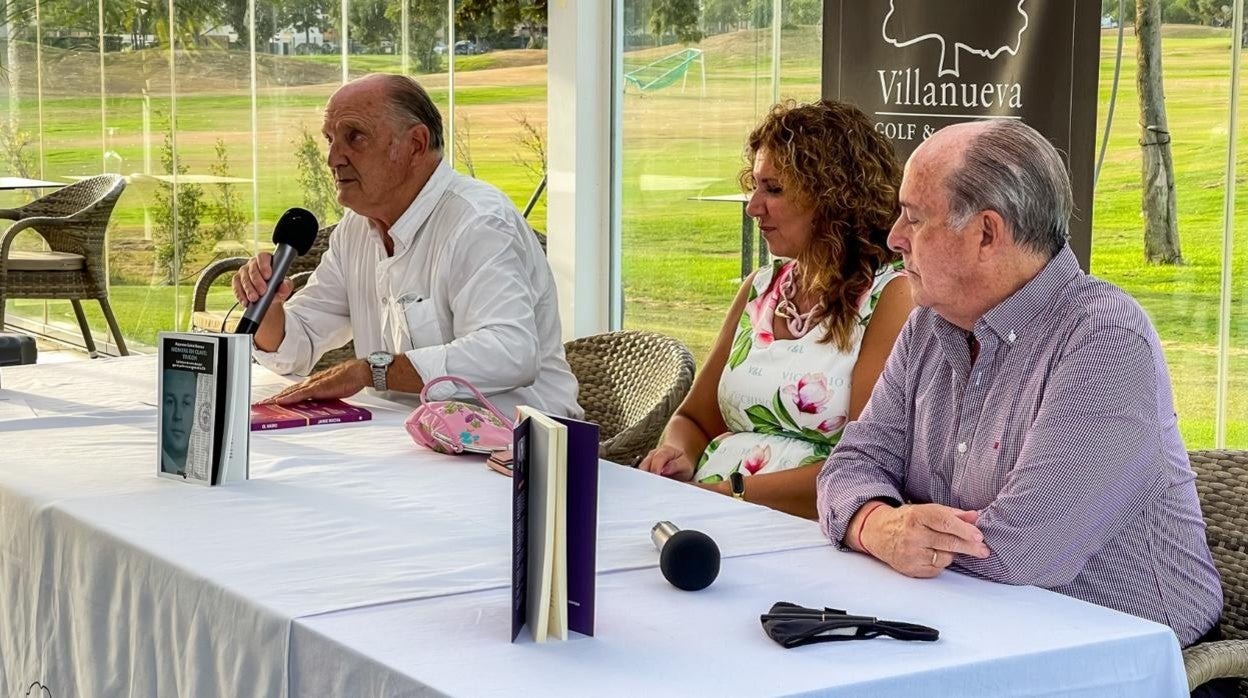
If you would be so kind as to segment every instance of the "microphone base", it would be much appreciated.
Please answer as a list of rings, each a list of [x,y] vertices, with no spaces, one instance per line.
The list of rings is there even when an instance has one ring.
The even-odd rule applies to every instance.
[[[260,323],[243,316],[239,321],[234,333],[237,334],[254,335],[259,329]]]

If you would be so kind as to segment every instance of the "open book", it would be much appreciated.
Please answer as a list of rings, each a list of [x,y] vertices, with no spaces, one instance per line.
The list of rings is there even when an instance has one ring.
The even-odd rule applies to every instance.
[[[215,485],[248,479],[251,337],[247,335],[208,333],[181,333],[161,332],[158,337],[158,475],[201,484]]]
[[[520,406],[513,444],[513,590],[512,641],[526,623],[537,643],[552,639],[566,640],[568,629],[592,636],[594,617],[594,587],[597,513],[598,425],[576,420],[551,417],[529,407]]]

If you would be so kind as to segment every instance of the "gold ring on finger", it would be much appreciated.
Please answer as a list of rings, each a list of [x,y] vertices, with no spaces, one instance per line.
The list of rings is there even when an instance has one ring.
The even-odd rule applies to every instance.
[[[938,566],[938,560],[939,550],[933,550],[933,554],[931,562],[931,566],[936,567]]]

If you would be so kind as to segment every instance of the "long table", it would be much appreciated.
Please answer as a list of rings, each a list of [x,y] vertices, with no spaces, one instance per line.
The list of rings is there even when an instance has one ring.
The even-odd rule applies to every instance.
[[[436,455],[415,446],[401,427],[407,408],[365,395],[353,400],[374,410],[372,422],[252,434],[251,481],[212,489],[156,478],[155,359],[131,358],[5,369],[0,399],[0,670],[0,695],[23,695],[35,681],[54,695],[528,695],[881,695],[1176,696],[1186,688],[1181,656],[1172,631],[1159,625],[1035,588],[1002,586],[948,572],[933,580],[908,580],[871,559],[829,547],[815,524],[609,463],[600,464],[597,636],[553,644],[509,643],[510,482],[475,459]],[[757,616],[780,600],[926,624],[942,630],[937,643],[905,643],[884,639],[783,649],[764,636]],[[711,534],[726,556],[719,580],[701,593],[680,592],[662,580],[647,532],[661,518]],[[255,395],[276,391],[285,380],[256,368]]]

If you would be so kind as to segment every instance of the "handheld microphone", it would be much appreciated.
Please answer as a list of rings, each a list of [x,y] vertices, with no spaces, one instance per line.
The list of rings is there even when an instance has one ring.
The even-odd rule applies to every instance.
[[[665,578],[676,587],[688,591],[697,591],[709,586],[717,577],[720,566],[720,552],[715,542],[704,533],[694,530],[681,530],[669,521],[662,521],[655,524],[651,531],[651,540],[660,553],[660,567]]]
[[[269,279],[267,288],[261,297],[247,308],[237,326],[236,333],[254,335],[263,319],[295,258],[308,252],[315,241],[319,226],[316,217],[310,212],[301,208],[291,208],[282,215],[274,229],[273,242],[277,245],[272,258],[272,274]]]

